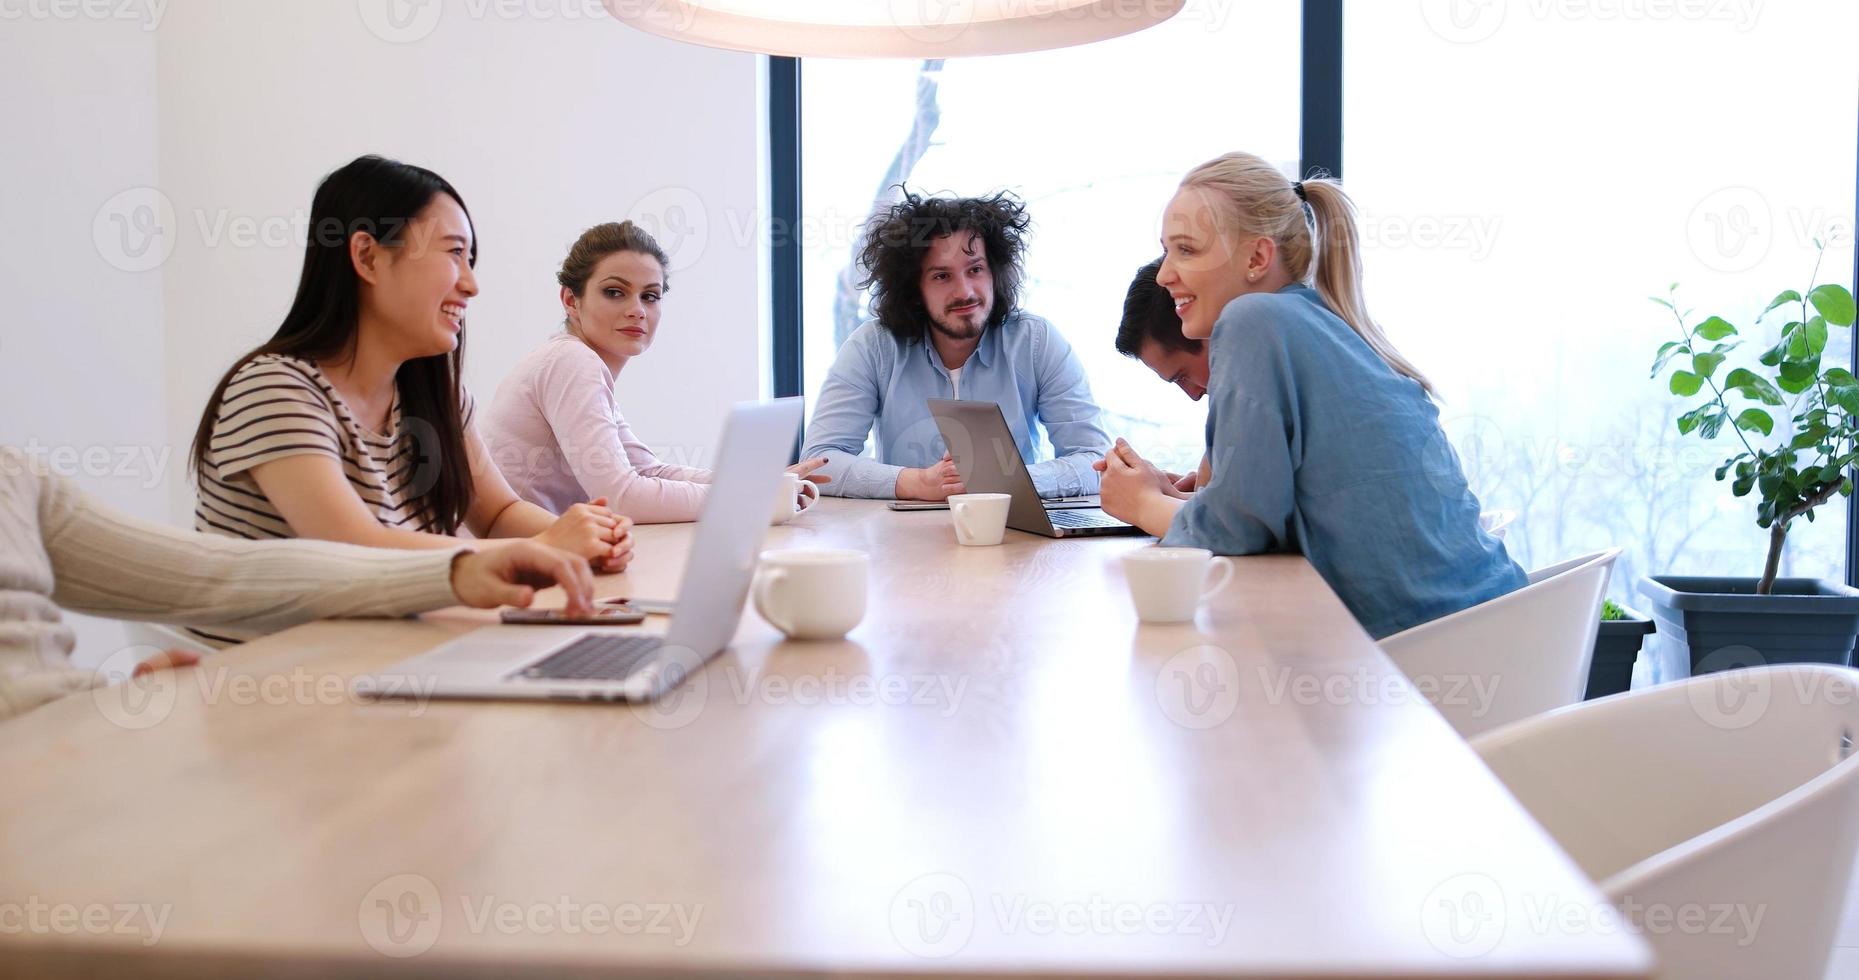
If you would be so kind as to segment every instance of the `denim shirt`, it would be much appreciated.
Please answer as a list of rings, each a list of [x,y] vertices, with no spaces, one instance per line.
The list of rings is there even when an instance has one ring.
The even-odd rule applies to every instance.
[[[1213,466],[1213,479],[1177,512],[1163,544],[1200,547],[1231,556],[1283,550],[1303,553],[1366,630],[1378,639],[1508,593],[1527,581],[1500,541],[1483,532],[1479,523],[1480,504],[1467,485],[1458,459],[1439,424],[1437,408],[1418,383],[1395,372],[1306,285],[1292,285],[1275,293],[1243,295],[1223,308],[1211,339],[1206,435]]]
[[[833,479],[821,488],[825,493],[847,497],[892,498],[902,468],[935,465],[946,450],[926,400],[957,397],[948,370],[928,339],[904,344],[876,321],[864,324],[845,341],[823,386],[806,437],[805,458],[825,457],[829,462],[818,472]],[[961,371],[960,398],[972,401],[992,401],[999,405],[1037,490],[1043,498],[1097,493],[1099,476],[1091,467],[1110,446],[1083,369],[1066,340],[1043,318],[1016,312],[997,327],[988,329]],[[1042,460],[1035,420],[1042,427],[1053,448],[1053,458]],[[875,458],[862,456],[875,424],[877,432]]]

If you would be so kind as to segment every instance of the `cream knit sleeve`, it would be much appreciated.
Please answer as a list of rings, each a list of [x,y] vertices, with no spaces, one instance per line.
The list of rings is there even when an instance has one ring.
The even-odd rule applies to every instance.
[[[58,477],[46,477],[42,487],[40,517],[45,547],[53,568],[53,602],[73,611],[124,619],[154,619],[212,625],[248,625],[268,632],[322,618],[408,615],[456,604],[449,573],[457,551],[393,551],[306,540],[245,541],[173,529],[137,519],[103,506]]]

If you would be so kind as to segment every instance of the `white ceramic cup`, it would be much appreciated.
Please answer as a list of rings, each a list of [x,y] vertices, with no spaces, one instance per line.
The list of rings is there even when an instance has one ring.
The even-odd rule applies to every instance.
[[[967,546],[989,546],[1002,544],[1011,499],[1010,495],[1002,493],[953,494],[948,499],[952,521],[958,543]]]
[[[799,640],[828,640],[841,638],[862,621],[866,607],[869,556],[861,551],[832,549],[795,549],[762,552],[760,559],[761,566],[752,592],[757,613],[789,638]]]
[[[771,509],[771,525],[783,525],[812,507],[819,499],[819,486],[791,472],[785,472]]]
[[[1123,565],[1134,605],[1140,621],[1152,623],[1172,623],[1192,620],[1201,604],[1228,585],[1233,575],[1234,565],[1229,558],[1213,556],[1210,551],[1194,548],[1153,547],[1136,550],[1123,556]],[[1211,585],[1206,584],[1210,567],[1220,568],[1218,580]]]

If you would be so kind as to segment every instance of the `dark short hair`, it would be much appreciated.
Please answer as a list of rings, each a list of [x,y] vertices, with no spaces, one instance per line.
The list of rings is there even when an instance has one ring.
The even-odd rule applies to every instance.
[[[1199,354],[1204,348],[1203,341],[1185,337],[1171,295],[1156,282],[1163,259],[1159,258],[1140,268],[1129,286],[1115,343],[1117,351],[1127,356],[1139,358],[1143,340],[1147,339],[1158,344],[1166,350]]]
[[[865,277],[858,286],[872,289],[871,311],[882,326],[905,344],[925,339],[932,323],[919,284],[923,259],[934,240],[963,231],[981,239],[994,282],[993,306],[985,329],[996,328],[1017,309],[1022,279],[1021,261],[1025,250],[1024,236],[1031,223],[1024,203],[1007,191],[980,198],[926,197],[903,191],[903,199],[873,219],[866,232],[858,258]]]

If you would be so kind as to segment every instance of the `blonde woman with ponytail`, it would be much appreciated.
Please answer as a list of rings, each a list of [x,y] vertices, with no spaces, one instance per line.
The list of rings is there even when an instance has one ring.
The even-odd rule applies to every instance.
[[[1103,461],[1102,501],[1106,510],[1163,538],[1163,545],[1207,548],[1224,555],[1301,551],[1371,634],[1380,638],[1507,593],[1526,583],[1501,543],[1479,529],[1479,506],[1439,425],[1431,384],[1370,317],[1362,295],[1360,246],[1352,204],[1336,181],[1321,177],[1294,183],[1256,155],[1232,152],[1189,171],[1164,213],[1164,260],[1156,280],[1175,300],[1184,336],[1210,342],[1208,447],[1213,479],[1191,498],[1174,491],[1166,477],[1121,439]]]

